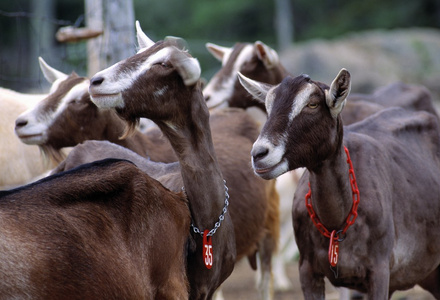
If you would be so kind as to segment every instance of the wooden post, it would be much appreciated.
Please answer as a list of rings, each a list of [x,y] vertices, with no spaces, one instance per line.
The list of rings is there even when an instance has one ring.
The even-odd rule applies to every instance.
[[[31,4],[32,13],[34,17],[29,20],[31,20],[30,33],[30,40],[31,40],[29,52],[29,58],[30,60],[28,64],[29,68],[28,74],[30,78],[38,79],[41,75],[38,59],[39,56],[43,56],[46,60],[54,54],[53,47],[53,34],[55,29],[53,23],[48,20],[54,18],[54,0],[42,0],[40,1],[32,1]],[[36,81],[29,84],[27,88],[31,90],[38,87],[39,83]]]
[[[85,0],[86,20],[86,26],[91,29],[99,31],[103,29],[103,34],[96,38],[89,40],[87,45],[88,55],[88,76],[91,77],[97,72],[109,66],[134,54],[135,50],[134,9],[132,0]]]
[[[294,34],[293,25],[293,17],[290,0],[275,0],[275,26],[277,35],[278,45],[278,51],[282,51],[289,47],[292,43]]]

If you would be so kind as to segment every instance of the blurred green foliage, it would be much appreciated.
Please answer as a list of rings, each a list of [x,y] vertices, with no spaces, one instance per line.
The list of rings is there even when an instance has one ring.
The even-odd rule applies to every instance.
[[[275,48],[277,44],[275,24],[275,0],[133,0],[135,15],[135,19],[139,20],[144,31],[155,41],[169,35],[178,36],[187,40],[191,51],[200,61],[206,78],[210,77],[221,65],[208,53],[204,46],[207,41],[231,47],[236,41],[249,42],[260,40]],[[388,29],[414,27],[431,27],[440,28],[440,0],[434,0],[371,0],[367,1],[353,0],[291,0],[293,23],[294,41],[298,42],[316,38],[333,38],[347,33],[380,28]],[[0,86],[7,86],[11,78],[26,78],[26,68],[27,62],[26,52],[30,47],[31,37],[39,33],[39,28],[32,28],[32,5],[41,0],[16,0],[12,1],[0,1]],[[54,4],[53,14],[43,21],[52,22],[54,34],[59,27],[69,25],[84,26],[84,0],[49,0]],[[67,72],[73,69],[83,74],[86,66],[85,59],[85,41],[74,45],[58,44],[54,38],[51,45],[40,45],[40,55],[50,55],[44,49],[48,47],[58,48],[59,58],[63,66],[53,65]]]

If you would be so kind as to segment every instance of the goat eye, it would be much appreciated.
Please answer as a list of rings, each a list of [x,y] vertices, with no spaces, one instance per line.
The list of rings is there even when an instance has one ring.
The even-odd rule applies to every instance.
[[[316,103],[309,103],[307,106],[312,109],[314,109],[318,107],[318,104]]]
[[[163,62],[159,64],[161,65],[161,66],[165,68],[167,68],[171,66],[167,64],[168,63]]]

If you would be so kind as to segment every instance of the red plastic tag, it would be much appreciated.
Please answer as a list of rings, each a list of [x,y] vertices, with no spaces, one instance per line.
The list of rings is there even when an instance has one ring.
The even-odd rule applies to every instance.
[[[330,242],[328,254],[329,261],[331,266],[334,267],[337,265],[339,252],[339,241],[336,239],[334,239],[334,235],[336,231],[334,231],[336,230],[332,231],[330,238]]]
[[[205,230],[203,236],[203,258],[205,265],[208,268],[206,269],[211,269],[213,265],[213,253],[212,242],[212,238],[211,236],[207,236],[209,232],[209,230]]]

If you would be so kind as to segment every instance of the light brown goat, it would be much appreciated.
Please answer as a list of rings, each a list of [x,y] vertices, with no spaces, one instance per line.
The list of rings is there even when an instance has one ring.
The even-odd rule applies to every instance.
[[[185,258],[190,217],[186,199],[183,194],[171,192],[129,162],[116,160],[105,160],[82,166],[73,170],[45,178],[35,183],[13,190],[0,192],[0,252],[2,259],[0,263],[0,299],[188,299],[188,290],[185,269]]]

